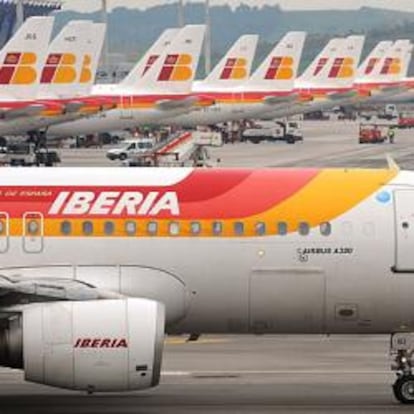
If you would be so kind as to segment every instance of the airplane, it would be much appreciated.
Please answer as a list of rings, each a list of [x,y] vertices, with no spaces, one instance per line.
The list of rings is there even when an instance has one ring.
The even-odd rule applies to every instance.
[[[164,334],[213,333],[256,334],[386,334],[391,336],[390,348],[398,377],[393,387],[396,398],[403,403],[414,404],[413,350],[414,346],[414,256],[414,173],[402,171],[391,161],[388,168],[375,170],[361,169],[239,169],[145,168],[136,169],[113,168],[108,175],[106,168],[57,168],[52,175],[44,169],[4,169],[0,179],[0,306],[2,322],[0,333],[0,362],[3,366],[24,369],[24,379],[35,383],[88,392],[143,390],[159,383]]]
[[[301,100],[301,96],[293,93],[293,87],[306,35],[304,32],[289,32],[278,42],[270,53],[251,76],[243,82],[235,85],[233,80],[225,79],[220,79],[222,73],[227,73],[227,61],[234,62],[241,57],[241,52],[232,47],[206,80],[197,84],[196,93],[202,93],[214,99],[215,104],[172,118],[165,119],[163,123],[186,126],[206,125],[237,120],[253,118],[267,111]],[[252,54],[242,58],[250,61],[249,68],[253,58]]]
[[[39,108],[37,112],[21,113],[17,116],[6,119],[0,123],[0,134],[4,135],[25,134],[31,131],[39,130],[55,123],[77,118],[89,113],[105,109],[108,104],[107,100],[93,100],[88,95],[93,85],[95,73],[103,43],[105,32],[105,25],[97,24],[87,21],[73,21],[66,25],[50,45],[44,58],[38,70],[37,80],[33,81],[33,94],[29,97],[35,101],[35,105]],[[59,110],[54,112],[41,110],[44,102],[54,104]],[[112,108],[114,104],[110,104],[107,108]]]
[[[294,89],[296,94],[309,95],[312,99],[302,101],[285,108],[278,108],[274,111],[269,112],[262,114],[262,118],[269,119],[285,117],[316,111],[329,109],[342,104],[348,103],[360,98],[361,93],[353,85],[364,42],[364,37],[353,35],[346,38],[337,38],[331,39],[319,54],[306,69],[301,76],[296,79]]]
[[[404,79],[407,74],[412,52],[412,45],[410,40],[402,39],[397,41],[384,52],[381,58],[375,56],[369,56],[364,63],[365,65],[365,73],[361,76],[356,78],[354,86],[361,90],[368,90],[371,96],[361,102],[361,105],[368,105],[374,103],[381,103],[393,101],[394,96],[398,95],[406,91],[407,87]],[[384,43],[382,42],[374,49],[373,54],[375,55],[378,49]],[[360,70],[364,71],[364,64]]]
[[[135,127],[140,124],[151,124],[167,117],[187,112],[198,106],[209,105],[213,103],[211,98],[191,93],[191,87],[200,55],[205,29],[205,25],[187,25],[167,44],[158,58],[150,62],[149,67],[145,72],[134,70],[132,71],[139,74],[132,87],[131,76],[116,86],[112,85],[108,87],[101,86],[92,91],[92,98],[115,99],[118,108],[72,122],[63,123],[52,126],[48,129],[48,137],[66,136],[113,131]],[[143,61],[147,62],[147,58],[143,57]]]

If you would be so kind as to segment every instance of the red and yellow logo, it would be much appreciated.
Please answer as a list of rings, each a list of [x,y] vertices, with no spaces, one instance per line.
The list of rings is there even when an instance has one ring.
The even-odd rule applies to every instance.
[[[288,80],[293,78],[294,74],[293,66],[294,64],[294,59],[288,55],[283,57],[273,57],[270,63],[270,65],[265,75],[265,80]]]
[[[220,79],[226,80],[231,79],[245,79],[247,76],[247,72],[246,68],[247,64],[247,60],[244,58],[228,58],[220,76]]]
[[[15,84],[26,85],[34,83],[37,78],[37,72],[35,66],[37,61],[37,57],[35,53],[27,52],[22,53],[8,53],[5,58],[0,70],[0,84],[4,85],[9,84]]]
[[[365,75],[368,75],[372,73],[374,69],[377,65],[380,59],[378,58],[370,58],[367,64],[365,71]]]
[[[328,77],[331,78],[342,78],[340,79],[348,78],[352,77],[354,74],[354,59],[350,57],[346,57],[344,58],[336,58],[334,61],[329,73]]]
[[[191,79],[193,73],[191,67],[192,59],[191,55],[187,54],[171,54],[166,57],[162,68],[158,77],[158,81],[186,81]]]
[[[396,75],[400,73],[401,73],[402,67],[402,63],[400,58],[386,58],[384,62],[383,66],[380,72],[383,75]]]
[[[157,59],[158,59],[159,55],[150,55],[146,63],[143,71],[142,74],[143,75],[150,69]]]
[[[41,83],[46,84],[50,83],[57,84],[68,84],[75,82],[77,77],[77,73],[75,68],[76,60],[76,56],[71,53],[53,53],[48,56],[47,60],[42,72],[41,79]]]
[[[325,67],[328,62],[329,59],[327,58],[320,58],[319,61],[318,61],[314,71],[313,76],[317,76]]]
[[[91,55],[87,54],[86,54],[83,59],[81,74],[79,82],[83,84],[91,82],[93,78],[91,64],[92,66],[92,59]]]

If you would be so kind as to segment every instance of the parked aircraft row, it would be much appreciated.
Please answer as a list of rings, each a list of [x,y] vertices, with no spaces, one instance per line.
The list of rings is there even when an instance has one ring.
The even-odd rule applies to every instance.
[[[184,126],[204,125],[247,118],[274,118],[327,109],[339,105],[368,104],[412,99],[414,95],[414,80],[406,78],[413,46],[409,40],[385,41],[379,43],[360,66],[359,65],[365,37],[356,35],[332,39],[299,77],[298,70],[306,36],[305,32],[288,32],[252,74],[251,70],[258,40],[257,35],[245,35],[239,38],[208,76],[200,81],[194,81],[205,31],[204,25],[188,25],[181,29],[167,29],[139,61],[126,78],[117,84],[95,86],[94,81],[105,32],[105,25],[84,21],[73,21],[49,44],[53,21],[53,17],[35,17],[29,19],[0,52],[0,109],[2,117],[0,121],[0,135],[19,134],[47,129],[49,136],[66,136],[117,130],[135,127],[140,124],[174,124]]]

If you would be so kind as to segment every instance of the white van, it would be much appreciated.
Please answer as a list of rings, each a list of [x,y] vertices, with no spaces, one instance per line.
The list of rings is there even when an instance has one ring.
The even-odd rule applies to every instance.
[[[143,153],[151,151],[154,147],[154,140],[150,138],[141,138],[139,139],[131,140],[127,140],[123,142],[121,146],[108,150],[106,155],[108,159],[113,160],[119,160],[123,161],[132,156]]]

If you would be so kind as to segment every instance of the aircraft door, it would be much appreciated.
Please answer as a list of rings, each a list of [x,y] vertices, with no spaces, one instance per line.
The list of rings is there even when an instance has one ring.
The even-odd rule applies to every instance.
[[[3,253],[7,252],[9,247],[9,216],[8,214],[4,212],[0,212],[0,254]]]
[[[40,253],[43,249],[44,227],[44,223],[43,214],[36,212],[26,212],[23,216],[23,248],[26,253]]]
[[[414,272],[414,191],[408,190],[399,190],[394,192],[395,208],[396,247],[396,253],[394,269],[397,272]]]
[[[120,107],[121,113],[121,118],[124,119],[132,119],[133,117],[132,107],[133,101],[133,97],[130,95],[124,95],[126,96],[121,96],[121,103]]]
[[[257,333],[322,333],[325,323],[325,275],[322,270],[301,268],[293,269],[258,269],[253,271],[250,276],[249,321],[250,331]]]

